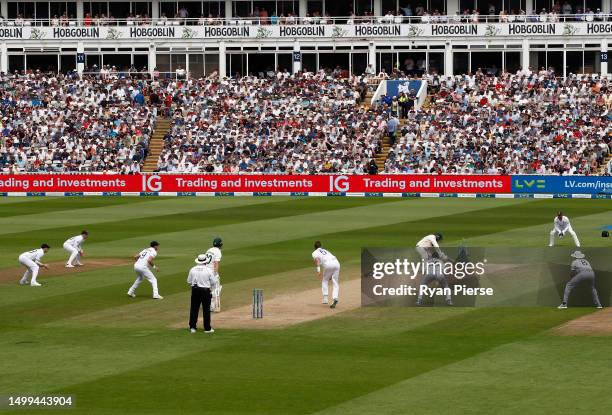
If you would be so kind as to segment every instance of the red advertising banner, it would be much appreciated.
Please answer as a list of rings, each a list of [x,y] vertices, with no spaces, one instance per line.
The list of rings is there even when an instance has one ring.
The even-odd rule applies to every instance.
[[[80,193],[85,192],[149,192],[188,193],[196,192],[217,193],[253,192],[258,193],[278,192],[313,193],[507,193],[511,193],[511,177],[492,175],[378,175],[374,176],[362,175],[211,175],[197,174],[187,175],[181,174],[175,175],[145,174],[131,175],[61,174],[33,174],[31,175],[0,175],[0,193],[29,192],[29,193],[48,192]]]
[[[0,192],[139,192],[142,187],[142,177],[138,175],[107,175],[85,174],[25,174],[23,175],[0,175]]]

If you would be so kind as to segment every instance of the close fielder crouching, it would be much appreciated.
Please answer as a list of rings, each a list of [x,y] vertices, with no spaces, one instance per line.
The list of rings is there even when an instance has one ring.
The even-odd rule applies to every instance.
[[[574,231],[568,218],[568,217],[563,215],[563,212],[558,212],[557,216],[554,219],[554,228],[550,232],[549,245],[550,247],[554,246],[555,241],[555,237],[562,238],[566,233],[571,236],[576,247],[581,247],[580,242],[575,231]]]
[[[442,271],[444,264],[448,259],[447,255],[440,249],[438,242],[443,239],[443,235],[439,233],[424,236],[416,245],[416,250],[423,261],[425,268],[419,289],[419,293],[417,297],[417,305],[422,305],[423,297],[421,286],[427,286],[434,281],[437,281],[440,287],[447,289],[449,288],[448,282]],[[453,305],[451,294],[447,291],[446,300],[447,305]]]
[[[445,289],[446,294],[445,299],[447,305],[453,305],[452,298],[450,292],[450,287],[446,277],[443,273],[442,270],[444,266],[444,261],[437,259],[431,259],[425,263],[425,271],[419,288],[419,292],[417,298],[417,305],[423,305],[423,294],[421,288],[423,286],[428,287],[432,282],[436,281],[440,287]]]
[[[70,255],[66,263],[65,268],[71,268],[83,265],[81,262],[81,258],[84,254],[82,246],[85,240],[88,239],[88,233],[85,229],[80,234],[70,238],[64,242],[63,247]]]
[[[134,256],[135,263],[134,266],[134,272],[136,273],[137,277],[135,281],[126,294],[134,299],[136,296],[135,292],[143,280],[149,281],[152,287],[153,293],[153,299],[164,299],[160,294],[159,296],[157,279],[150,269],[158,270],[157,266],[152,262],[158,254],[159,244],[157,241],[152,241],[149,248],[142,250],[138,255]]]
[[[39,287],[42,285],[36,281],[37,279],[40,267],[48,269],[47,265],[41,262],[42,257],[47,253],[50,248],[48,244],[44,243],[40,248],[30,251],[22,253],[18,259],[20,264],[27,268],[20,281],[20,285],[27,285],[28,283],[33,287]],[[31,276],[31,282],[29,280]]]

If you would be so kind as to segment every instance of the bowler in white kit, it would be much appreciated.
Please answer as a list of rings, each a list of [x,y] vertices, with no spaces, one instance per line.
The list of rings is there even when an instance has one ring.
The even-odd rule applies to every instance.
[[[323,304],[328,304],[329,281],[331,280],[333,286],[332,293],[332,303],[329,308],[334,308],[337,306],[339,299],[339,283],[340,265],[338,260],[332,253],[325,249],[323,249],[320,241],[316,241],[314,244],[315,251],[312,253],[312,257],[315,263],[318,276],[322,279],[322,286]]]
[[[83,250],[82,246],[85,240],[88,239],[88,233],[85,229],[78,235],[74,236],[70,238],[64,242],[63,247],[70,255],[65,267],[70,268],[83,265],[81,262],[81,257],[83,254]]]
[[[569,220],[568,217],[563,215],[563,212],[558,212],[554,219],[554,228],[550,232],[549,246],[551,247],[554,246],[555,241],[555,237],[562,238],[565,234],[569,234],[573,239],[574,243],[576,247],[581,247],[580,243],[576,233],[573,229]]]
[[[20,281],[20,285],[27,285],[28,281],[32,287],[38,287],[42,285],[36,281],[39,272],[39,268],[42,267],[48,270],[48,266],[40,261],[41,259],[50,248],[48,244],[43,243],[40,248],[30,251],[22,253],[19,257],[19,263],[27,268]]]
[[[135,298],[136,296],[135,292],[141,283],[143,279],[148,280],[152,286],[154,299],[163,299],[163,297],[159,294],[157,280],[150,268],[157,270],[159,269],[153,262],[157,255],[159,247],[159,243],[156,241],[152,241],[149,248],[142,250],[138,255],[134,256],[135,263],[134,266],[134,270],[137,275],[137,277],[134,283],[127,292],[128,296]]]

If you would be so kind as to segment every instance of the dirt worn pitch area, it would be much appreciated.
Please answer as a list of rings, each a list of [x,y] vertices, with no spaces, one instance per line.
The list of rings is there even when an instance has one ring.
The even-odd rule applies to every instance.
[[[40,268],[39,277],[43,278],[52,277],[63,276],[71,274],[85,272],[105,268],[128,265],[132,263],[129,259],[115,258],[93,258],[90,260],[83,259],[84,264],[83,266],[72,268],[65,268],[65,262],[56,262],[48,263],[49,269]],[[25,267],[21,266],[16,267],[0,269],[0,284],[9,283],[18,283],[26,269]]]
[[[212,315],[213,327],[221,328],[244,329],[262,329],[281,328],[332,316],[336,314],[355,309],[359,307],[361,302],[360,279],[353,279],[340,283],[340,300],[337,308],[333,309],[321,303],[322,297],[320,288],[313,289],[266,298],[264,290],[264,319],[252,319],[252,305],[243,306],[226,310]],[[171,326],[175,328],[184,328],[186,323],[182,322]],[[202,328],[201,314],[197,325]]]
[[[606,308],[596,312],[586,315],[563,324],[553,329],[553,333],[560,335],[567,336],[583,335],[584,336],[612,336],[612,308]]]

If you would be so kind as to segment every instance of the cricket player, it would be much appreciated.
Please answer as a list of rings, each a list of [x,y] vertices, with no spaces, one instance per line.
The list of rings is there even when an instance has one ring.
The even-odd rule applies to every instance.
[[[47,253],[50,248],[48,244],[43,243],[39,249],[37,249],[23,253],[19,257],[19,263],[27,268],[20,281],[20,285],[28,285],[28,280],[31,276],[30,286],[34,287],[38,287],[42,285],[37,282],[37,278],[40,266],[48,270],[48,266],[40,261],[43,256]]]
[[[555,236],[562,238],[567,232],[572,236],[574,243],[577,248],[581,246],[577,235],[573,229],[569,220],[568,217],[564,216],[563,212],[559,211],[554,219],[554,228],[550,232],[549,246],[551,247],[554,246]]]
[[[323,249],[320,241],[316,241],[314,244],[315,251],[312,253],[312,257],[315,263],[318,277],[322,279],[322,286],[323,304],[328,304],[329,281],[331,280],[333,286],[332,295],[333,301],[329,308],[336,308],[339,300],[339,281],[340,265],[338,260],[332,253],[325,249]]]
[[[563,301],[558,307],[560,309],[566,309],[569,297],[574,287],[583,282],[589,284],[591,288],[593,302],[598,309],[602,308],[595,285],[595,275],[590,263],[585,259],[585,255],[580,251],[576,251],[570,255],[575,259],[571,265],[571,273],[572,277],[566,285],[565,287]]]
[[[423,260],[427,262],[431,259],[436,258],[443,260],[447,260],[448,258],[441,250],[438,243],[440,241],[443,239],[443,235],[439,233],[424,236],[416,245],[416,250]]]
[[[142,250],[138,255],[134,256],[135,263],[134,268],[137,277],[134,283],[127,292],[127,295],[133,298],[136,297],[135,291],[139,286],[144,278],[151,283],[153,291],[153,299],[164,299],[159,293],[158,290],[157,280],[150,268],[155,270],[159,270],[157,266],[152,262],[158,254],[159,244],[157,241],[152,241],[149,248]]]
[[[84,229],[80,234],[72,237],[65,241],[62,247],[71,254],[65,266],[67,268],[72,268],[76,266],[81,266],[82,264],[80,260],[83,253],[82,245],[87,238],[88,240],[88,232]]]
[[[222,288],[219,272],[222,255],[221,249],[223,245],[223,242],[221,238],[215,238],[213,241],[212,247],[208,249],[204,255],[205,261],[201,264],[208,268],[217,282],[212,290],[212,300],[210,304],[210,311],[215,312],[220,312],[221,305],[220,296]]]
[[[447,305],[452,306],[453,304],[448,282],[445,275],[443,274],[442,269],[445,262],[437,258],[426,261],[424,274],[420,286],[424,286],[428,287],[431,282],[436,281],[441,288],[447,289],[445,299]],[[420,288],[419,291],[416,304],[420,306],[423,304],[423,294]]]

